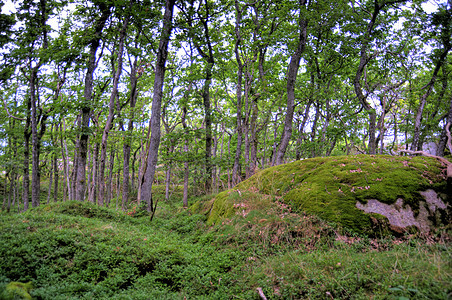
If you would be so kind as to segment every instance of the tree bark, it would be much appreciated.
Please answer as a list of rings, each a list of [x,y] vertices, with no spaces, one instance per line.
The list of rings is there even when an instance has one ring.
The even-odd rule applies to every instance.
[[[306,6],[307,0],[300,0],[300,9],[299,22],[298,22],[300,29],[297,48],[295,52],[292,56],[288,67],[287,80],[287,84],[286,88],[287,92],[287,109],[285,118],[284,129],[282,134],[275,161],[276,165],[282,164],[292,133],[292,126],[295,103],[295,84],[302,54],[304,52],[307,40],[307,30],[308,22],[305,16],[303,16],[303,12]]]
[[[147,205],[147,211],[150,212],[155,210],[152,200],[152,189],[158,157],[158,152],[160,141],[160,137],[161,133],[160,124],[161,105],[163,94],[163,88],[165,72],[165,67],[168,51],[168,45],[172,29],[172,19],[175,0],[165,0],[165,11],[163,21],[163,25],[161,33],[155,69],[155,76],[152,106],[151,121],[151,136],[150,140],[149,153],[147,157],[147,167],[145,172],[141,189],[141,200],[145,201]]]

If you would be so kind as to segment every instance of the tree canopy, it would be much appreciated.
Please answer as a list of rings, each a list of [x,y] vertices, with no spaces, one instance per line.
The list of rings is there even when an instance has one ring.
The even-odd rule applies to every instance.
[[[0,179],[4,194],[3,208],[37,206],[43,201],[57,201],[59,195],[68,200],[88,201],[108,206],[113,201],[124,209],[133,201],[142,202],[151,213],[157,205],[152,198],[152,183],[166,183],[166,198],[170,198],[172,185],[184,185],[184,206],[189,194],[203,194],[231,187],[260,169],[304,158],[362,153],[373,154],[394,154],[401,150],[426,150],[441,157],[447,154],[446,124],[452,122],[451,56],[452,2],[385,0],[329,1],[319,0],[259,1],[237,0],[167,0],[163,1],[117,0],[70,1],[58,0],[17,0],[7,6],[0,4],[0,98]],[[43,179],[49,184],[47,200],[40,196]]]

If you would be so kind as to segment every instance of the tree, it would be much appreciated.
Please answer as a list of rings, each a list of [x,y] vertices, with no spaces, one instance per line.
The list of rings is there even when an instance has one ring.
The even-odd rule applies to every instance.
[[[449,1],[449,8],[444,7],[440,7],[438,11],[432,15],[432,25],[440,27],[439,30],[439,36],[442,49],[435,49],[433,56],[433,61],[435,65],[430,81],[423,88],[425,91],[420,100],[414,124],[414,131],[413,138],[410,149],[412,151],[421,150],[423,145],[419,144],[421,132],[421,126],[422,118],[427,99],[431,93],[439,72],[440,70],[446,62],[447,56],[452,47],[451,37],[452,33],[452,5]]]
[[[306,46],[307,38],[308,19],[306,15],[307,1],[305,0],[299,0],[299,14],[298,19],[299,31],[299,35],[295,52],[292,54],[288,68],[287,75],[287,84],[286,88],[287,92],[287,108],[285,117],[284,128],[281,139],[275,159],[275,164],[277,165],[282,164],[292,133],[292,126],[295,104],[295,83],[296,81],[301,58]]]
[[[155,68],[155,74],[151,118],[150,122],[151,130],[151,135],[146,164],[146,169],[141,187],[141,200],[146,202],[148,212],[153,212],[155,209],[152,199],[152,184],[153,184],[158,157],[158,152],[160,141],[160,118],[164,78],[165,76],[165,68],[168,52],[168,44],[170,40],[172,28],[173,28],[172,22],[175,0],[165,0],[165,10],[163,18],[163,24],[161,32]]]
[[[368,51],[373,39],[375,29],[378,24],[377,19],[379,15],[385,8],[405,2],[405,0],[373,0],[373,4],[368,5],[372,5],[371,16],[366,29],[361,39],[361,46],[359,59],[359,64],[353,82],[356,95],[369,117],[369,143],[368,141],[369,154],[376,154],[376,149],[377,147],[375,134],[376,130],[376,114],[375,110],[368,101],[367,99],[369,95],[364,95],[361,79],[369,62],[374,58],[374,54],[369,56]]]
[[[96,68],[96,53],[99,46],[103,29],[111,13],[111,4],[101,1],[96,3],[101,15],[95,20],[92,32],[88,32],[89,39],[87,44],[89,45],[89,53],[86,72],[83,98],[81,110],[81,121],[79,124],[80,132],[80,136],[77,142],[78,154],[76,161],[76,179],[75,200],[82,201],[84,200],[86,173],[86,162],[88,146],[92,94],[93,90],[93,75]]]

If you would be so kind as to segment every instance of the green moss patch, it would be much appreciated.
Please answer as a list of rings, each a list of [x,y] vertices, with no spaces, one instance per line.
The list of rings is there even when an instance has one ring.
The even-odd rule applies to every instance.
[[[234,194],[250,191],[280,199],[291,206],[294,210],[314,214],[324,219],[359,232],[372,232],[372,223],[369,215],[356,208],[356,202],[366,203],[370,199],[375,199],[383,203],[394,204],[399,197],[417,213],[419,209],[419,201],[423,199],[419,192],[428,189],[432,189],[440,193],[446,194],[446,183],[444,173],[444,168],[435,158],[421,157],[406,157],[363,155],[320,158],[308,159],[266,169],[260,172],[238,185],[231,191],[227,191],[218,195],[213,202],[209,214],[209,220],[213,222],[218,221],[221,217],[226,218],[234,214],[234,206],[238,206],[234,198]]]

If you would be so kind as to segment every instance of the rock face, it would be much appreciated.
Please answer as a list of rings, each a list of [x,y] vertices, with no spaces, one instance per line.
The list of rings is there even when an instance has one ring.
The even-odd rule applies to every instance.
[[[434,190],[428,189],[428,190],[420,193],[426,201],[419,201],[419,210],[418,214],[415,214],[411,207],[405,204],[403,199],[399,198],[397,200],[394,204],[389,205],[381,202],[375,199],[370,199],[365,205],[360,202],[356,202],[356,207],[361,210],[367,213],[375,213],[386,217],[389,224],[389,229],[398,233],[404,233],[410,228],[414,226],[420,231],[425,233],[428,232],[439,223],[444,216],[449,220],[448,206]],[[375,218],[373,222],[378,222]]]

